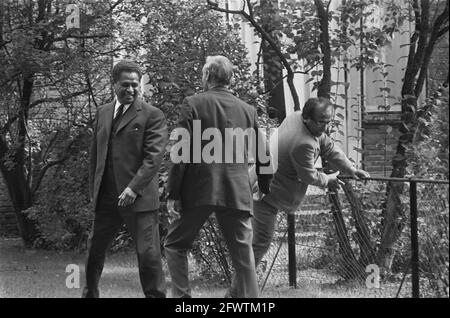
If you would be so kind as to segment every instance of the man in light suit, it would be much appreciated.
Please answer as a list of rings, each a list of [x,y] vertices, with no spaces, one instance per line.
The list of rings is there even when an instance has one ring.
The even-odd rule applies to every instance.
[[[249,167],[249,149],[227,148],[224,138],[231,130],[252,132],[258,137],[257,110],[233,95],[227,88],[230,84],[233,66],[227,58],[222,56],[209,56],[203,68],[203,83],[205,91],[185,99],[181,107],[181,119],[178,127],[185,130],[190,139],[188,143],[191,149],[189,163],[175,163],[170,170],[168,185],[168,209],[173,218],[165,243],[165,252],[172,281],[172,297],[191,297],[191,292],[188,275],[187,251],[192,248],[193,241],[208,217],[214,212],[230,253],[236,275],[237,297],[258,297],[258,290],[252,246],[252,230],[251,226],[252,194],[248,171]],[[214,161],[207,160],[203,157],[205,146],[211,143],[201,138],[209,132],[214,132],[216,146],[214,150]],[[267,192],[269,175],[261,174],[261,161],[256,151],[256,162],[259,185],[263,192]],[[240,163],[237,158],[242,155],[243,159]],[[201,147],[196,147],[196,143],[201,143]],[[234,158],[231,162],[227,159]]]
[[[303,200],[309,185],[337,188],[343,182],[336,177],[341,171],[355,178],[370,177],[364,170],[356,169],[341,150],[337,147],[329,136],[325,133],[334,116],[334,107],[327,98],[311,98],[305,104],[302,112],[297,111],[286,117],[271,140],[271,149],[277,148],[278,157],[274,160],[277,165],[270,186],[270,193],[264,196],[258,201],[254,200],[254,218],[252,223],[254,232],[253,247],[256,267],[261,260],[270,246],[274,233],[277,212],[295,213]],[[319,156],[330,163],[338,172],[330,174],[321,173],[315,166]],[[229,291],[229,296],[234,297],[236,293],[235,279]]]
[[[168,132],[164,114],[158,109],[145,103],[139,96],[142,73],[138,65],[129,61],[120,61],[113,67],[112,74],[116,99],[111,103],[101,106],[97,110],[90,156],[90,193],[94,206],[95,215],[93,227],[88,242],[88,254],[86,264],[86,285],[83,291],[83,297],[99,297],[98,285],[104,264],[106,252],[118,230],[124,222],[134,241],[138,258],[139,274],[144,296],[154,298],[165,297],[166,289],[161,257],[158,221],[159,198],[158,173],[168,139]]]

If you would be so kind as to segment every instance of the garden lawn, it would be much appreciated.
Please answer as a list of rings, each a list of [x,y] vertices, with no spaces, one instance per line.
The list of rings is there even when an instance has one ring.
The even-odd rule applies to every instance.
[[[74,252],[59,252],[24,248],[21,240],[0,238],[0,298],[80,298],[84,284],[84,267],[85,255]],[[101,297],[108,298],[142,298],[143,294],[140,285],[136,257],[134,251],[127,251],[108,254],[100,283],[100,289]],[[193,297],[209,298],[214,297],[221,298],[225,293],[225,287],[215,286],[209,282],[201,282],[194,278],[192,284],[192,293]],[[78,265],[80,269],[80,288],[66,288],[66,278],[72,273],[66,273],[66,267],[70,264]],[[170,281],[167,271],[167,267],[164,263],[168,285],[168,297],[170,297]]]
[[[80,298],[84,284],[84,267],[85,255],[75,252],[61,252],[24,248],[21,239],[14,239],[0,238],[0,298]],[[298,271],[298,280],[297,289],[288,288],[287,278],[275,281],[276,273],[272,276],[271,281],[260,295],[263,298],[353,298],[394,297],[399,284],[385,285],[380,290],[370,290],[362,286],[336,286],[332,284],[326,284],[327,279],[319,276],[317,271]],[[120,251],[109,255],[108,254],[100,283],[100,292],[102,298],[142,298],[143,294],[140,286],[136,257],[134,251]],[[193,298],[221,298],[225,295],[226,289],[217,279],[205,277],[195,271],[195,263],[190,260],[192,294]],[[66,267],[70,264],[78,265],[80,270],[80,288],[67,288],[66,283],[67,277],[73,273],[66,273]],[[170,286],[170,280],[167,270],[167,265],[163,263],[167,284],[167,297],[171,297]],[[409,297],[411,288],[408,284],[403,289],[400,297]],[[260,287],[264,279],[264,275],[260,275]],[[314,276],[319,282],[311,282]]]

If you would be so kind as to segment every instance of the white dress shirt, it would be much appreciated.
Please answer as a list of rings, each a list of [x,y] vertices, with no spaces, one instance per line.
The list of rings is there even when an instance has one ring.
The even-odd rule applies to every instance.
[[[116,118],[116,117],[118,110],[118,109],[121,104],[118,100],[117,98],[116,98],[114,114],[114,117],[112,118]],[[123,113],[121,114],[125,114],[125,113],[131,104],[124,104]]]

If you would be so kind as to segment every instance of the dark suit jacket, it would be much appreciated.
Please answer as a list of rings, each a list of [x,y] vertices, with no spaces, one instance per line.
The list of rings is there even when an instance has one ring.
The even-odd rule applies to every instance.
[[[112,157],[117,190],[120,194],[127,186],[139,195],[133,204],[126,208],[132,211],[146,211],[159,209],[159,194],[158,173],[168,139],[168,132],[165,117],[161,110],[146,103],[138,97],[124,114],[115,135],[112,139],[113,147]],[[90,155],[90,194],[96,209],[99,191],[105,169],[105,163],[108,151],[107,147],[111,131],[115,102],[99,106],[97,110]]]
[[[169,173],[168,186],[168,198],[182,201],[183,209],[209,205],[225,207],[248,211],[252,211],[252,191],[249,178],[249,153],[244,151],[244,160],[240,163],[225,163],[226,151],[233,151],[233,159],[236,155],[235,149],[225,149],[225,128],[240,128],[244,130],[248,128],[258,134],[257,115],[255,108],[242,101],[225,88],[217,87],[205,92],[185,98],[181,108],[181,118],[178,126],[189,131],[191,138],[190,142],[191,148],[190,164],[177,163],[173,165]],[[194,120],[201,120],[201,134],[208,128],[216,128],[220,131],[222,138],[222,162],[205,163],[202,159],[200,163],[193,163],[194,157],[193,149],[198,154],[199,149],[195,149],[194,145],[198,140],[201,135],[197,134],[197,141],[195,138]],[[210,135],[209,139],[202,141],[201,149],[213,139]],[[261,184],[266,179],[259,175]]]

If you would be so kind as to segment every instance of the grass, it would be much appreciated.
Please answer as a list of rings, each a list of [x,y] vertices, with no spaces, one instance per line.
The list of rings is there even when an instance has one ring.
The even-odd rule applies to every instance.
[[[21,239],[12,239],[0,238],[0,298],[80,298],[84,282],[84,267],[85,255],[74,252],[59,252],[24,248]],[[321,273],[320,271],[311,269],[297,271],[297,289],[289,288],[286,273],[280,273],[286,269],[286,263],[274,267],[275,273],[269,279],[261,295],[262,298],[387,298],[394,297],[398,287],[398,283],[390,285],[383,284],[383,288],[369,290],[365,286],[344,284],[340,285],[332,282],[328,273]],[[107,256],[105,266],[100,283],[100,292],[102,298],[143,298],[140,285],[135,251],[121,251]],[[225,295],[226,287],[211,279],[204,278],[196,272],[194,267],[190,274],[192,290],[192,296],[196,298],[221,298]],[[66,267],[70,264],[77,264],[80,269],[80,288],[66,288],[66,278],[71,273],[66,273]],[[167,284],[167,297],[171,297],[169,277],[166,264],[164,264]],[[404,286],[400,297],[410,297],[410,286]],[[265,276],[260,272],[260,282],[261,286]]]
[[[80,298],[84,282],[84,266],[85,256],[75,252],[61,252],[30,249],[24,248],[21,239],[8,239],[2,238],[0,242],[0,298]],[[134,251],[118,252],[107,256],[106,262],[100,283],[100,289],[101,297],[108,298],[142,298],[143,294],[140,285],[136,257]],[[225,288],[194,278],[192,282],[192,296],[198,298],[221,298],[225,293]],[[74,288],[70,289],[66,287],[66,278],[71,273],[66,273],[67,264],[77,264],[80,268],[80,288]],[[170,297],[170,280],[166,271],[166,277],[168,284],[168,297]],[[164,265],[164,270],[168,268]]]

